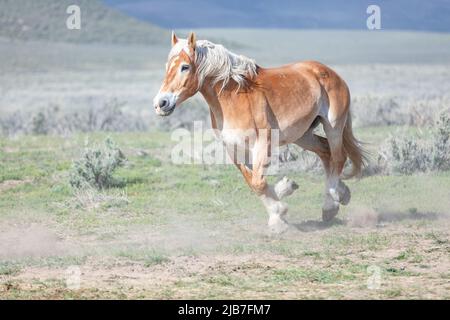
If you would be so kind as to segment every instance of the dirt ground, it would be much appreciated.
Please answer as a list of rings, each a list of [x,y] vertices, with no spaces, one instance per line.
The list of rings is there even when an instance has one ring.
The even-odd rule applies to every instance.
[[[61,254],[69,248],[74,249],[74,242],[84,241],[89,242],[88,238],[64,241],[35,226],[31,228],[35,238],[20,240],[24,243],[40,242],[41,254],[48,255],[47,262],[40,265],[29,265],[0,276],[0,294],[1,298],[70,299],[74,298],[181,299],[189,298],[200,299],[228,298],[237,299],[371,299],[387,298],[402,299],[407,298],[446,299],[450,298],[450,249],[447,232],[450,225],[448,217],[433,217],[431,221],[417,217],[405,224],[396,222],[394,217],[386,217],[373,226],[356,226],[349,220],[344,220],[328,225],[313,221],[302,222],[282,236],[265,235],[255,241],[264,243],[263,248],[245,249],[241,252],[223,253],[223,249],[215,248],[221,253],[216,253],[211,248],[202,253],[158,256],[142,261],[125,257],[107,256],[104,252],[86,256],[81,261],[49,262],[50,251]],[[300,253],[288,245],[290,241],[304,243]],[[30,244],[15,254],[29,254],[26,249],[38,254],[35,249]],[[107,245],[98,243],[90,246],[108,247],[117,242],[111,242]],[[143,235],[135,233],[134,240],[143,239]],[[6,234],[1,239],[18,240]],[[423,227],[432,230],[422,235]],[[42,243],[48,243],[43,250]]]
[[[321,222],[323,176],[319,173],[288,173],[301,187],[288,198],[290,230],[280,235],[268,234],[266,213],[261,203],[250,191],[234,167],[174,165],[169,161],[171,145],[168,133],[149,133],[109,134],[122,148],[128,159],[128,165],[115,174],[126,182],[126,187],[106,190],[76,192],[68,185],[68,174],[72,162],[82,151],[87,136],[60,137],[36,136],[0,140],[1,173],[0,192],[0,299],[85,299],[89,298],[162,299],[192,298],[197,299],[231,298],[314,299],[450,299],[450,242],[449,238],[450,174],[443,173],[402,176],[375,175],[347,182],[353,194],[349,205],[342,208],[336,219],[329,223]],[[359,136],[386,135],[386,128],[358,132]],[[105,134],[89,135],[91,142],[104,141]],[[269,177],[273,182],[279,177]]]

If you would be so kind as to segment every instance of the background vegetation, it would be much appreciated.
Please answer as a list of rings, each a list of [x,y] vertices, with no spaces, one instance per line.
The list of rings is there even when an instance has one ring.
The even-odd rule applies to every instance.
[[[407,298],[449,298],[449,239],[450,175],[449,171],[450,41],[449,34],[403,32],[267,30],[197,30],[199,37],[222,43],[234,51],[250,56],[263,66],[272,66],[307,59],[319,60],[332,66],[349,84],[352,94],[352,108],[356,136],[367,143],[372,159],[361,180],[348,181],[353,196],[350,205],[342,208],[337,219],[328,224],[320,221],[324,177],[318,158],[293,147],[284,153],[280,177],[269,177],[274,182],[285,173],[301,186],[288,200],[291,229],[277,238],[267,234],[265,209],[247,187],[234,166],[173,165],[169,156],[176,141],[171,140],[171,130],[181,127],[190,128],[194,119],[204,121],[204,128],[209,126],[208,108],[200,96],[195,97],[176,110],[170,118],[159,118],[154,113],[151,101],[161,82],[170,42],[169,31],[128,18],[104,6],[98,1],[80,1],[86,28],[72,34],[65,27],[65,1],[18,1],[0,0],[0,35],[0,298]],[[73,267],[80,269],[80,289],[71,289],[66,282]],[[374,270],[381,278],[375,289],[368,285]],[[187,30],[178,30],[182,37]]]

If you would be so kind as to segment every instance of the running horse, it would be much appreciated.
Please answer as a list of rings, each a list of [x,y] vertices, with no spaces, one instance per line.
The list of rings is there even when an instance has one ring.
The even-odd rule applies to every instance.
[[[350,112],[350,94],[346,83],[330,68],[318,62],[308,61],[295,63],[275,68],[264,68],[256,64],[254,60],[232,53],[223,46],[206,40],[196,40],[196,35],[191,32],[187,39],[180,39],[172,32],[172,47],[168,56],[165,77],[159,91],[153,100],[156,113],[161,116],[168,116],[184,101],[198,92],[202,94],[209,106],[212,127],[217,131],[230,156],[249,186],[261,199],[269,215],[268,225],[271,231],[277,233],[285,231],[289,226],[286,220],[287,206],[280,200],[293,193],[299,186],[293,181],[285,177],[273,186],[268,184],[265,173],[269,160],[272,141],[269,134],[260,134],[265,130],[278,130],[279,145],[295,144],[306,150],[316,153],[322,161],[326,176],[326,186],[322,212],[322,220],[329,221],[337,215],[340,204],[346,205],[350,202],[351,192],[341,179],[359,175],[365,163],[365,156],[360,144],[353,135]],[[251,164],[241,161],[233,155],[234,145],[244,146],[251,158]],[[352,163],[352,171],[344,177],[343,168],[348,157]],[[327,138],[315,134],[313,130],[321,123]],[[245,132],[245,137],[238,133]]]

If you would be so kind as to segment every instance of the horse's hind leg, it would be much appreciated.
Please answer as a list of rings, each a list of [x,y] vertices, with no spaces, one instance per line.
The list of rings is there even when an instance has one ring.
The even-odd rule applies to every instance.
[[[347,157],[343,144],[343,128],[345,124],[345,119],[342,121],[337,123],[333,126],[326,120],[323,121],[323,127],[326,134],[330,149],[330,170],[327,179],[327,183],[324,207],[323,208],[323,221],[329,221],[337,215],[339,208],[339,204],[345,205],[349,203],[351,195],[349,188],[340,179]]]
[[[301,138],[294,142],[297,145],[306,150],[311,151],[317,154],[321,160],[327,177],[329,176],[330,170],[330,157],[331,157],[329,145],[327,139],[313,133],[313,129],[311,127]]]
[[[339,208],[339,203],[334,200],[330,193],[330,189],[333,185],[333,169],[334,163],[332,163],[332,154],[330,150],[330,146],[327,138],[322,137],[317,135],[313,133],[313,128],[311,128],[299,139],[294,143],[306,150],[311,151],[317,154],[321,160],[325,171],[326,177],[325,192],[324,203],[322,209],[322,216],[323,220],[327,221],[332,219],[338,212]]]

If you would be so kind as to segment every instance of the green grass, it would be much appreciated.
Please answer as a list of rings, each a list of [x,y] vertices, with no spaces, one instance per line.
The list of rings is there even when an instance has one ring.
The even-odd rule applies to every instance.
[[[423,261],[424,257],[420,254],[419,254],[412,248],[408,248],[400,253],[399,255],[394,258],[397,260],[403,260],[408,261],[414,263],[420,263]]]
[[[234,220],[258,220],[261,224],[265,219],[265,214],[262,206],[249,190],[237,170],[232,166],[218,165],[214,166],[174,165],[170,163],[170,146],[174,144],[168,135],[159,133],[112,134],[113,139],[122,147],[129,160],[129,165],[118,170],[116,175],[126,183],[125,192],[129,202],[114,201],[115,189],[105,191],[113,200],[89,211],[63,204],[73,200],[73,192],[68,185],[68,171],[72,161],[77,158],[83,147],[84,135],[79,135],[67,140],[56,137],[24,137],[18,140],[1,140],[1,146],[14,151],[0,152],[1,166],[0,182],[19,179],[23,182],[5,190],[0,195],[0,218],[23,215],[43,214],[61,226],[86,232],[114,226],[127,228],[131,225],[166,225],[174,218],[188,219],[197,224],[230,223]],[[409,176],[375,176],[356,181],[348,181],[353,192],[352,205],[369,207],[386,214],[412,216],[411,208],[421,213],[431,212],[440,213],[447,209],[445,201],[429,201],[433,198],[448,199],[450,173],[435,175]],[[293,172],[290,176],[298,182],[300,187],[295,196],[287,199],[290,209],[290,214],[294,220],[319,218],[322,199],[323,177]],[[345,235],[339,234],[331,240],[324,237],[324,246],[343,247],[355,243],[362,249],[374,250],[381,249],[389,244],[389,238],[376,232],[362,235],[356,234]],[[90,135],[91,143],[100,142],[105,138],[105,134]],[[147,156],[135,155],[138,149],[147,150]],[[353,206],[342,208],[342,216],[346,215]],[[217,185],[210,185],[210,180],[218,181]],[[340,231],[341,226],[337,225],[332,228]],[[121,215],[117,211],[127,213]],[[70,225],[66,224],[70,217]]]
[[[273,281],[280,282],[292,282],[299,281],[316,282],[325,284],[334,283],[338,283],[344,280],[353,280],[355,276],[341,272],[326,270],[305,269],[299,268],[291,268],[285,269],[275,270],[273,276]]]
[[[381,297],[394,298],[416,295],[407,290],[383,287],[378,291],[366,291],[367,268],[372,265],[379,266],[386,284],[410,277],[425,284],[431,279],[442,282],[448,275],[435,268],[448,253],[448,231],[444,217],[448,212],[450,173],[409,176],[374,176],[347,182],[353,194],[349,207],[342,207],[337,221],[326,225],[320,222],[324,177],[295,171],[288,175],[301,186],[287,201],[290,209],[288,218],[294,229],[278,237],[268,236],[266,228],[267,216],[261,203],[249,190],[239,172],[231,165],[210,166],[174,165],[170,162],[171,147],[175,144],[166,133],[89,134],[90,143],[102,142],[109,135],[121,147],[128,159],[128,165],[114,173],[126,183],[123,189],[113,188],[92,195],[89,202],[79,194],[80,200],[68,184],[71,163],[81,154],[86,136],[82,134],[67,138],[43,136],[26,136],[15,139],[0,139],[0,222],[8,229],[28,223],[40,224],[70,244],[64,254],[57,252],[41,257],[22,256],[2,259],[0,275],[9,277],[0,284],[8,289],[8,298],[37,297],[39,289],[45,291],[47,297],[75,298],[86,297],[195,298],[258,297],[277,298],[282,296],[298,298],[354,297],[350,292],[357,291],[361,297]],[[143,272],[158,273],[170,266],[174,278],[146,290],[130,289],[125,285],[94,290],[89,287],[78,293],[68,291],[58,282],[34,285],[33,289],[25,289],[28,282],[14,278],[32,267],[62,270],[72,265],[103,268],[106,274],[115,268],[138,265],[144,268]],[[370,208],[380,215],[379,227],[351,228],[345,220],[361,208]],[[359,136],[371,136],[374,128],[358,131]],[[232,263],[222,263],[220,259],[232,259]],[[388,130],[379,128],[378,137]],[[9,180],[20,180],[12,185]],[[19,246],[28,246],[19,240]]]
[[[9,262],[3,262],[1,263],[0,264],[0,276],[10,275],[14,275],[20,272],[20,266],[13,264]]]
[[[121,250],[117,253],[117,256],[131,260],[138,261],[142,261],[145,267],[150,267],[156,265],[162,264],[170,261],[167,254],[158,250],[152,249],[140,250],[136,250],[132,248]]]

